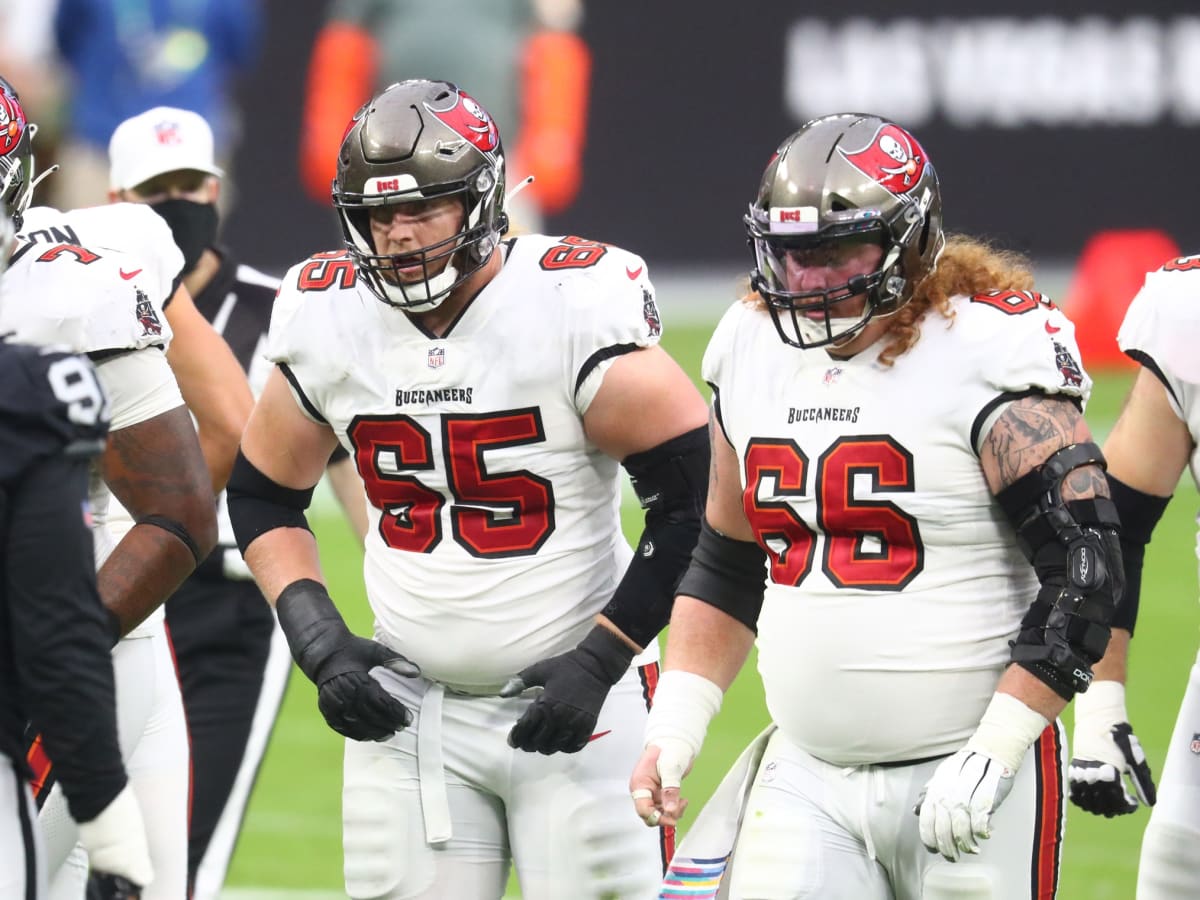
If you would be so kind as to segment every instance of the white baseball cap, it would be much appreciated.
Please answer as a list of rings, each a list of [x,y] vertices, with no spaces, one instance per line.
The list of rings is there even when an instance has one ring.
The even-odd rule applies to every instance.
[[[213,134],[204,117],[192,111],[169,107],[157,107],[123,121],[115,130],[109,142],[110,186],[115,190],[132,188],[160,174],[181,170],[195,170],[221,177],[225,173],[214,164]]]

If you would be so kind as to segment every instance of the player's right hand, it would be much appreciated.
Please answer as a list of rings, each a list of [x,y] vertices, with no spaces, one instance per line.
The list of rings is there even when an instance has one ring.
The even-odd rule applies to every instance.
[[[420,673],[419,668],[379,642],[351,634],[347,632],[336,648],[320,665],[315,681],[318,687],[318,707],[329,726],[338,733],[355,741],[383,741],[412,722],[411,712],[368,673],[376,666],[384,667],[404,677],[417,677]]]
[[[128,783],[108,806],[93,819],[78,825],[79,842],[88,853],[90,867],[93,871],[122,877],[143,889],[153,881],[154,873],[150,857],[145,827],[138,802]]]
[[[919,817],[919,837],[928,851],[939,853],[950,862],[955,862],[962,853],[976,854],[980,852],[977,840],[990,837],[990,818],[1012,789],[1016,771],[986,753],[964,748],[942,761],[937,767],[918,799],[915,811]]]
[[[688,807],[688,800],[680,795],[681,780],[691,769],[694,756],[685,741],[663,737],[648,744],[636,766],[629,783],[632,799],[638,815],[648,827],[676,825]]]
[[[1124,685],[1118,681],[1094,681],[1087,691],[1074,698],[1075,725],[1073,735],[1073,755],[1068,768],[1071,801],[1087,812],[1108,817],[1134,813],[1140,802],[1152,807],[1156,802],[1156,789],[1146,757],[1128,719],[1124,696]],[[1136,794],[1131,794],[1124,784],[1127,777]]]

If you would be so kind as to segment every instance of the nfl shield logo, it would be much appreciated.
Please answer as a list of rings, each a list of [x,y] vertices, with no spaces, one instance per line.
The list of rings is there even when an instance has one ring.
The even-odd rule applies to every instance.
[[[1200,755],[1200,733],[1194,733],[1190,743],[1190,749],[1193,754]]]
[[[432,369],[436,369],[442,367],[445,361],[445,351],[443,347],[436,347],[429,349],[427,357],[427,366]]]

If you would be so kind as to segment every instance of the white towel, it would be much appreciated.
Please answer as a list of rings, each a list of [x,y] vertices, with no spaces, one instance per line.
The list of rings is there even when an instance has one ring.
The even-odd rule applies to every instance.
[[[728,897],[728,884],[723,882],[745,811],[749,794],[769,739],[776,727],[773,723],[756,737],[736,761],[702,809],[672,858],[658,895],[658,900],[715,900]]]

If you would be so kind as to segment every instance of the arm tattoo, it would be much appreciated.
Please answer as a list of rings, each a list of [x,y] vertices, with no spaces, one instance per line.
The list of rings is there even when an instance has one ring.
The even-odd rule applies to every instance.
[[[985,471],[994,491],[998,492],[1041,464],[1056,451],[1072,444],[1091,440],[1091,434],[1078,409],[1068,399],[1039,395],[1033,395],[1013,402],[996,421],[985,440],[981,455]],[[1098,496],[1108,496],[1107,484],[1102,471],[1097,466],[1089,466],[1071,472],[1063,485],[1063,497],[1067,500]]]

